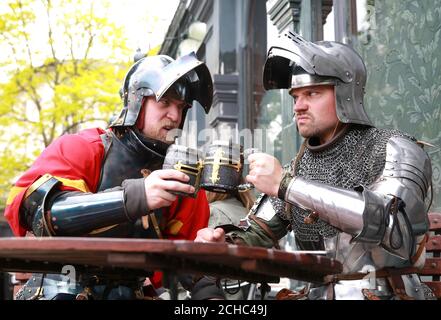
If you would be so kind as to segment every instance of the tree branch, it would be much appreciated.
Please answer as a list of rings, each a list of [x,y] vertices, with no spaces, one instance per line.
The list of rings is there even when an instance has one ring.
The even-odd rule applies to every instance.
[[[71,133],[71,130],[77,126],[81,124],[82,124],[93,121],[105,121],[104,119],[100,118],[89,118],[87,119],[81,120],[73,123],[64,129],[64,130],[62,134]]]
[[[48,27],[48,39],[51,50],[52,55],[54,62],[54,84],[53,89],[58,84],[59,84],[58,60],[56,56],[56,52],[53,43],[54,43],[52,27],[51,22],[51,18],[50,11],[52,7],[51,4],[51,0],[45,0],[47,1],[42,0],[43,4],[46,8],[47,19]]]
[[[88,59],[88,55],[93,43],[94,37],[92,30],[92,25],[90,19],[89,22],[86,28],[88,35],[89,33],[89,38],[87,46],[85,52],[84,56],[84,60]],[[90,4],[90,17],[92,17],[94,12],[94,4],[93,0]]]
[[[20,9],[19,18],[20,18],[19,21],[21,22],[23,29],[23,35],[25,39],[25,43],[27,50],[27,52],[29,59],[31,67],[33,68],[33,60],[32,53],[29,40],[28,35],[26,32],[26,27],[27,25],[23,16],[23,6],[21,1],[19,0],[17,2],[17,3]],[[12,9],[15,14],[16,14],[15,10],[13,9]]]

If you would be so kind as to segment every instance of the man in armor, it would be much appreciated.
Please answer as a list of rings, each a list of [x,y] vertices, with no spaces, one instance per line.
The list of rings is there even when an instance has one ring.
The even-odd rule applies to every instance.
[[[258,199],[245,220],[238,227],[227,230],[227,239],[236,243],[275,247],[288,230],[293,230],[297,247],[301,250],[326,250],[326,255],[342,263],[344,272],[326,278],[322,284],[309,284],[299,292],[291,293],[285,297],[316,299],[426,299],[432,296],[427,286],[422,285],[414,270],[424,266],[426,233],[429,226],[427,213],[431,203],[431,162],[420,143],[407,134],[396,130],[379,129],[373,126],[364,109],[363,104],[366,70],[362,59],[351,47],[337,42],[323,41],[312,43],[290,32],[280,37],[280,42],[270,48],[264,70],[263,81],[266,89],[288,89],[294,100],[294,114],[298,131],[305,139],[296,158],[283,168],[277,159],[267,154],[259,153],[249,155],[250,170],[247,180],[264,193]],[[224,241],[224,229],[208,229],[199,230],[196,241]]]
[[[195,193],[194,188],[186,183],[190,178],[179,170],[161,170],[167,148],[173,141],[173,130],[182,128],[188,108],[195,104],[201,105],[206,113],[210,110],[213,93],[212,79],[207,66],[192,53],[176,60],[164,55],[142,57],[132,66],[125,77],[122,88],[123,108],[108,130],[97,128],[84,130],[72,135],[63,135],[46,148],[30,168],[20,178],[12,189],[6,205],[5,215],[15,235],[22,236],[31,233],[36,236],[75,236],[96,237],[194,239],[198,229],[208,225],[209,209],[204,191],[200,191],[195,198],[176,196],[172,192]],[[130,299],[143,297],[142,287],[144,279],[127,275],[113,280],[97,275],[81,274],[75,287],[63,285],[61,275],[46,274],[33,276],[18,294],[17,299]],[[161,285],[161,277],[156,275],[150,279],[156,287]]]

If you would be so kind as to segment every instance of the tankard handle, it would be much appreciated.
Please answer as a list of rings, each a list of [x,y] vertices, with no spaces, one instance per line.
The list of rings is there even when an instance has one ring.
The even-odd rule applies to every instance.
[[[254,185],[251,183],[245,183],[237,186],[237,188],[238,192],[243,193],[241,192],[246,192],[254,188]],[[243,151],[244,160],[246,160],[250,154],[257,153],[261,151],[257,148],[248,148]]]
[[[247,159],[249,155],[254,154],[252,153],[257,153],[262,152],[257,148],[248,148],[243,151],[244,160],[245,159]]]
[[[244,183],[246,184],[241,184],[237,186],[238,193],[239,191],[240,193],[248,191],[254,188],[254,185],[251,183]]]

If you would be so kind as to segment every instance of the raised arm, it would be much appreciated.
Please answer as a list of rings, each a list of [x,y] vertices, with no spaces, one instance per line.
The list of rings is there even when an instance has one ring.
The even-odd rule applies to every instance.
[[[428,206],[426,202],[431,186],[431,164],[427,153],[413,141],[399,137],[393,137],[387,142],[385,167],[381,175],[372,185],[355,187],[353,191],[306,180],[300,177],[285,176],[280,184],[279,197],[288,202],[316,212],[321,219],[341,230],[354,236],[354,241],[377,243],[394,254],[406,259],[414,255],[416,246],[416,238],[424,234],[428,229],[428,220],[427,216]]]

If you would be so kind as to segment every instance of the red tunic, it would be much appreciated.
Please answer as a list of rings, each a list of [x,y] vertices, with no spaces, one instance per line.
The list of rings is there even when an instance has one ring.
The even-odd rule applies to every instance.
[[[104,133],[103,129],[96,128],[84,130],[76,134],[62,136],[57,139],[41,153],[29,170],[22,175],[11,190],[6,204],[5,215],[14,234],[18,236],[24,236],[27,230],[19,222],[19,207],[28,188],[38,179],[45,174],[49,174],[62,181],[62,190],[89,192],[96,192],[99,182],[101,166],[104,154],[104,147],[100,135]],[[168,208],[164,208],[163,212],[165,219],[165,227],[162,231],[164,238],[171,239],[194,240],[198,230],[207,226],[209,217],[209,208],[205,193],[202,189],[196,198],[185,197],[180,202],[176,201]]]

